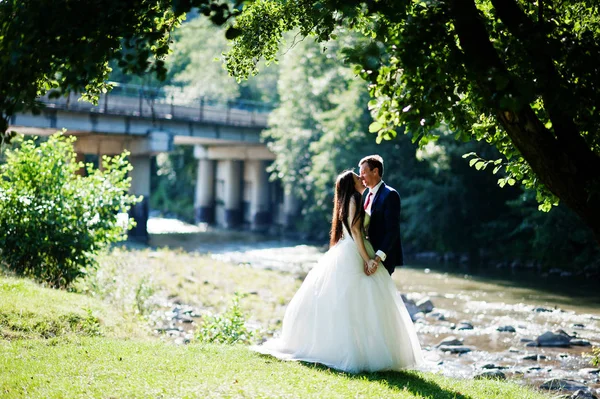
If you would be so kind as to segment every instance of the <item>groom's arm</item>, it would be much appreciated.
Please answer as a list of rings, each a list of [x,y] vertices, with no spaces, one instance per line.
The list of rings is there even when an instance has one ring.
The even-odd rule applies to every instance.
[[[384,236],[378,252],[378,254],[384,262],[387,254],[391,253],[393,244],[397,241],[399,234],[399,229],[401,205],[400,196],[396,191],[391,191],[385,200],[383,209],[384,213]],[[379,252],[384,252],[382,257]]]

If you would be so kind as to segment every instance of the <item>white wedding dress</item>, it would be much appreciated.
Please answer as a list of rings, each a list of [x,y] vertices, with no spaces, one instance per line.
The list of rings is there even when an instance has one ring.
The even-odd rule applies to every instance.
[[[296,360],[319,363],[332,368],[352,373],[402,369],[415,367],[422,361],[421,348],[411,319],[390,275],[381,263],[374,275],[366,276],[363,270],[363,260],[351,235],[344,226],[342,239],[325,253],[315,267],[310,272],[286,309],[281,335],[258,346],[252,346],[253,350],[285,360]],[[373,258],[374,252],[372,245],[364,238],[367,253]],[[368,226],[369,216],[365,215],[365,226]]]

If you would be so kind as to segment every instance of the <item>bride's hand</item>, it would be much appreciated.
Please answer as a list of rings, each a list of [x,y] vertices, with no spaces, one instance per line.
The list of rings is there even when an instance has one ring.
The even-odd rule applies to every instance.
[[[371,275],[376,272],[378,267],[378,263],[376,259],[371,259],[368,261],[366,274],[369,275]]]

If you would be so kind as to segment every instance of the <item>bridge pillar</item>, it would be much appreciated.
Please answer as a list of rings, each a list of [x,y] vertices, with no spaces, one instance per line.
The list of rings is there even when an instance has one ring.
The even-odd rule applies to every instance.
[[[215,221],[215,192],[214,188],[215,182],[215,172],[214,163],[215,161],[208,159],[206,148],[198,145],[194,147],[194,155],[197,160],[198,158],[195,198],[194,206],[195,210],[195,222],[213,224]]]
[[[241,171],[241,162],[237,160],[219,160],[217,163],[217,180],[216,195],[217,199],[216,216],[216,223],[227,228],[232,228],[237,227],[242,223],[241,194],[242,178]]]
[[[290,188],[286,188],[284,191],[283,212],[283,225],[284,229],[294,230],[295,224],[297,220],[299,212],[300,206],[300,202],[297,197],[293,195]]]
[[[84,165],[83,167],[78,169],[75,173],[78,175],[83,177],[86,176],[85,159],[85,154],[81,152],[76,152],[76,157],[75,161],[84,163]]]
[[[147,223],[149,216],[150,176],[151,178],[151,157],[148,153],[144,155],[130,155],[129,160],[134,169],[130,172],[131,180],[130,193],[139,196],[143,196],[142,201],[134,205],[129,211],[129,217],[131,217],[136,221],[136,225],[133,229],[129,231],[129,238],[145,242],[148,241]]]
[[[263,231],[267,230],[271,222],[270,203],[270,193],[268,179],[265,162],[261,160],[246,160],[244,166],[244,170],[245,174],[244,179],[246,185],[245,189],[244,200],[249,202],[249,212],[247,220],[250,224],[251,229],[257,231]]]

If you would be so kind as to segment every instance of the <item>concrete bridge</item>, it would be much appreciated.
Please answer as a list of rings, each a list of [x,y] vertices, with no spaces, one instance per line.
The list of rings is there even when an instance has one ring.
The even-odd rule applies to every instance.
[[[163,152],[170,152],[175,145],[193,145],[198,165],[195,200],[196,222],[212,224],[227,228],[247,228],[257,231],[290,227],[298,211],[298,201],[287,193],[277,181],[270,183],[266,169],[275,157],[260,140],[260,132],[266,128],[269,109],[258,103],[216,103],[205,99],[185,100],[161,91],[128,85],[116,85],[112,91],[100,97],[98,105],[80,101],[76,95],[54,99],[47,97],[39,98],[47,106],[38,116],[30,113],[12,116],[10,128],[24,134],[47,135],[65,128],[68,134],[78,136],[74,147],[81,161],[88,154],[99,156],[119,154],[126,149],[131,153],[129,159],[133,167],[131,193],[144,196],[144,200],[129,212],[138,223],[129,236],[141,239],[147,239],[151,169],[151,157]]]

